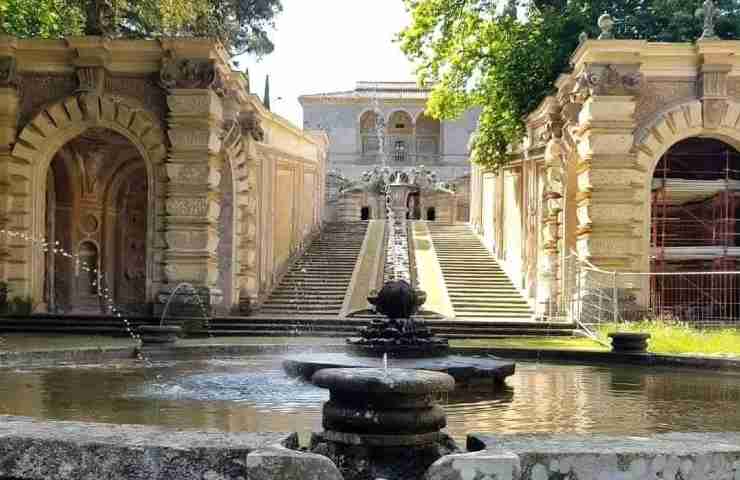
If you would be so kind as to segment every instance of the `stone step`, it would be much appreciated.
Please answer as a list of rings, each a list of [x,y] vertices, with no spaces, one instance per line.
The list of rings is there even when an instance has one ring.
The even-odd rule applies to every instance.
[[[467,226],[429,225],[432,240],[452,306],[457,318],[483,319],[488,318],[531,318],[532,313],[528,303],[514,286],[508,276],[495,259]]]

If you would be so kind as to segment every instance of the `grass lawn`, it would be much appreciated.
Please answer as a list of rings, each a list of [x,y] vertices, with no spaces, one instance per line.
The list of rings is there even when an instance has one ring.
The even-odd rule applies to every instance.
[[[649,351],[656,353],[686,355],[740,357],[740,329],[729,328],[706,330],[695,329],[683,324],[652,321],[644,321],[630,324],[603,324],[595,330],[601,342],[610,343],[607,333],[617,331],[636,331],[650,333]],[[521,338],[458,340],[452,341],[451,345],[459,347],[528,348],[580,350],[610,350],[605,345],[588,338],[554,337],[538,337],[534,338]]]
[[[704,330],[692,328],[684,324],[658,321],[643,321],[639,322],[615,325],[607,324],[600,327],[598,331],[600,337],[606,338],[607,333],[614,331],[636,331],[650,333],[652,337],[649,341],[649,351],[656,353],[740,357],[740,329],[734,328],[728,328]]]
[[[652,321],[616,325],[606,324],[599,327],[596,331],[600,340],[608,345],[609,341],[607,334],[613,331],[638,331],[650,333],[649,351],[656,353],[732,357],[740,357],[740,329],[732,329],[698,330],[679,323],[671,323]],[[59,349],[93,347],[134,347],[132,339],[100,336],[6,334],[0,336],[0,351],[52,350]],[[580,337],[542,337],[518,338],[451,340],[450,344],[454,347],[528,348],[537,349],[586,350],[607,351],[609,347],[592,339]],[[295,337],[225,337],[182,339],[177,342],[181,345],[226,344],[268,344],[311,345],[344,344],[344,338],[320,338],[307,336]]]

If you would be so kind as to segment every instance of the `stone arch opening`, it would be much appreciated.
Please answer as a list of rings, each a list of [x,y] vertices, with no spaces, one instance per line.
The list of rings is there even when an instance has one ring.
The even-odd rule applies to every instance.
[[[46,238],[49,215],[46,214],[48,173],[54,158],[67,143],[91,129],[103,129],[114,133],[127,140],[144,164],[147,187],[147,239],[146,266],[146,296],[148,302],[152,301],[163,280],[161,256],[166,244],[160,223],[165,214],[161,193],[164,189],[163,174],[159,166],[165,160],[168,143],[156,115],[140,107],[137,101],[124,97],[100,96],[87,94],[67,98],[44,107],[20,131],[12,152],[16,165],[13,171],[13,184],[9,194],[11,203],[25,201],[31,206],[15,217],[17,222],[9,225],[8,229],[23,228],[32,237],[38,239]],[[7,281],[13,295],[30,296],[35,305],[43,305],[45,278],[45,254],[39,249],[14,250],[12,261],[16,263],[14,278]]]
[[[680,320],[695,323],[710,323],[727,321],[740,315],[738,282],[734,275],[711,274],[706,272],[737,271],[740,258],[740,152],[731,145],[719,139],[702,137],[689,137],[672,145],[658,160],[652,176],[650,194],[650,271],[655,272],[692,272],[686,275],[651,277],[651,303],[661,312],[666,312]],[[702,297],[711,298],[711,302],[703,302],[698,299]]]
[[[360,117],[361,151],[363,155],[374,155],[379,153],[380,149],[380,139],[378,133],[378,129],[382,121],[382,117],[376,112],[372,110],[367,110]]]
[[[65,255],[55,255],[52,261],[46,261],[45,295],[49,310],[69,313],[82,312],[99,313],[107,311],[107,300],[113,302],[117,308],[140,313],[148,313],[147,272],[149,185],[146,165],[134,145],[121,135],[104,128],[90,128],[63,145],[54,155],[48,169],[47,185],[53,185],[53,195],[46,194],[46,238],[60,250],[78,255],[78,261],[72,263]],[[106,291],[109,298],[103,303],[98,296],[99,289]]]
[[[369,206],[365,206],[361,207],[360,215],[360,219],[361,221],[365,221],[370,220],[370,218],[371,210]]]
[[[412,148],[413,144],[413,138],[414,126],[412,117],[407,112],[399,110],[391,113],[386,130],[389,145],[391,150],[390,153],[394,162],[402,164],[408,163],[409,159],[413,158],[414,152]]]
[[[415,126],[415,145],[417,156],[417,163],[427,164],[435,162],[439,157],[441,150],[441,124],[439,120],[430,117],[423,113],[417,118]]]
[[[429,207],[428,209],[427,207],[426,217],[427,221],[436,221],[436,211],[435,207]]]

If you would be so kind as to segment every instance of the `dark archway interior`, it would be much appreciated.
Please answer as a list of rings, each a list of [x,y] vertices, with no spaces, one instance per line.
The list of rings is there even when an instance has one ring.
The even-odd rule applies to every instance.
[[[48,240],[56,245],[60,253],[49,252],[47,256],[44,295],[49,311],[65,313],[100,313],[109,311],[111,301],[119,309],[131,312],[147,313],[147,269],[148,177],[145,163],[134,146],[122,136],[109,130],[96,128],[88,130],[63,146],[53,157],[47,177],[46,227]],[[98,294],[107,291],[108,299]]]
[[[676,144],[659,160],[652,178],[651,229],[651,271],[657,273],[682,272],[674,275],[656,275],[651,277],[651,305],[664,315],[683,321],[695,323],[711,323],[722,322],[740,315],[740,294],[736,275],[730,272],[737,271],[740,254],[740,153],[733,147],[719,140],[707,138],[690,138]]]
[[[435,207],[429,207],[427,210],[427,214],[426,216],[428,221],[436,221],[436,211]]]
[[[359,218],[363,221],[366,221],[370,219],[370,207],[364,205],[361,209],[361,218]]]

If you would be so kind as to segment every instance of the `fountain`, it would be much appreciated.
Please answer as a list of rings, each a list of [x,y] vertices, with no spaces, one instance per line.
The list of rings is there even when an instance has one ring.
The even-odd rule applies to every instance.
[[[436,402],[437,396],[454,390],[454,379],[445,373],[395,369],[339,369],[323,369],[313,376],[312,383],[330,390],[331,398],[323,406],[323,432],[312,434],[311,451],[328,457],[337,465],[346,480],[383,478],[388,480],[421,478],[431,464],[444,455],[459,452],[452,438],[439,430],[446,426],[445,412]]]
[[[409,255],[409,229],[406,219],[408,195],[421,184],[436,185],[436,174],[422,166],[406,170],[391,170],[385,166],[385,157],[383,153],[383,142],[379,139],[382,165],[364,174],[362,181],[369,185],[375,185],[385,193],[386,200],[388,233],[385,265],[383,279],[384,283],[380,291],[369,293],[368,302],[374,306],[376,311],[387,318],[373,320],[370,326],[363,329],[359,338],[347,339],[347,351],[343,353],[316,353],[292,355],[284,360],[283,367],[288,374],[310,380],[317,371],[327,368],[357,367],[374,368],[380,367],[381,358],[385,356],[392,358],[397,367],[428,370],[448,373],[459,383],[469,384],[482,380],[492,380],[496,383],[502,383],[506,377],[514,374],[514,363],[492,358],[479,358],[451,354],[447,340],[433,335],[429,327],[416,321],[415,316],[426,299],[426,294],[418,288]],[[377,128],[382,133],[382,122]]]

